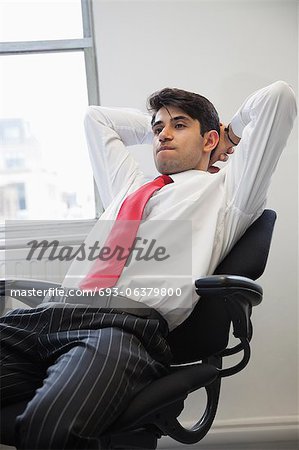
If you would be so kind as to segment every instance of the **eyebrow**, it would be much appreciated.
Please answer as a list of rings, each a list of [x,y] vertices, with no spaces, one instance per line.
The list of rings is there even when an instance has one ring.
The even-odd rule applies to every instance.
[[[189,122],[192,120],[189,117],[181,115],[182,116],[176,116],[172,118],[171,119],[172,122],[178,121],[180,120],[184,120]],[[152,125],[152,127],[155,127],[156,125],[160,125],[165,123],[161,120],[159,121],[155,121]]]

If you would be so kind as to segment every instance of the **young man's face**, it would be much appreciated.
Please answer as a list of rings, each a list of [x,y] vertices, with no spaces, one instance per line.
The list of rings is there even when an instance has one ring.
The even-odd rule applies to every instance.
[[[159,172],[163,174],[172,174],[192,169],[205,170],[202,161],[205,139],[200,133],[200,124],[198,120],[190,117],[187,113],[176,107],[169,106],[168,108],[162,107],[157,113],[152,127],[154,134],[153,146],[155,163]]]

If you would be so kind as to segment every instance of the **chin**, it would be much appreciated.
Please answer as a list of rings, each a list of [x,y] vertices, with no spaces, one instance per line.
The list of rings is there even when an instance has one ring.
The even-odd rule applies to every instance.
[[[163,169],[158,169],[159,173],[163,175],[170,175],[176,173],[175,171],[169,169],[165,169],[165,168]]]
[[[169,175],[181,172],[185,170],[186,169],[182,169],[173,164],[159,164],[161,165],[157,166],[156,167],[160,174]]]

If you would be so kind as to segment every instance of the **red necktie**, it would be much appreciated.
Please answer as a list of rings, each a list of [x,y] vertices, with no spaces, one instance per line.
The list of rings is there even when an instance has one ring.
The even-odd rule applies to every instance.
[[[167,175],[161,175],[152,181],[147,183],[131,194],[126,198],[122,204],[114,224],[104,245],[106,248],[110,249],[111,258],[106,260],[98,259],[89,272],[79,285],[80,289],[85,290],[97,288],[107,288],[115,286],[121,274],[129,255],[136,237],[145,206],[147,202],[155,191],[160,189],[167,184],[174,181]],[[115,251],[117,248],[125,250],[125,257],[119,257],[119,253]]]

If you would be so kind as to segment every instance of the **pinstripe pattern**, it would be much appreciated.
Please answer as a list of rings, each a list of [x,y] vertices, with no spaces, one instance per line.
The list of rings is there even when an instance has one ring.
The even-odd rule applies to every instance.
[[[30,310],[15,310],[0,319],[1,331],[1,395],[2,406],[28,399],[27,409],[16,420],[17,449],[99,449],[99,435],[125,410],[133,395],[154,379],[166,373],[170,357],[169,350],[164,338],[168,326],[156,320],[136,317],[125,313],[118,313],[111,309],[86,308],[64,305],[60,308],[45,306]]]

